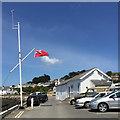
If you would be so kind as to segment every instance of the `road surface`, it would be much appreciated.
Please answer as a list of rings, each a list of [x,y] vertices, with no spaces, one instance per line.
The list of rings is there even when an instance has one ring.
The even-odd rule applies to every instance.
[[[68,105],[70,104],[64,101],[64,102],[59,101],[55,99],[55,96],[49,96],[49,98],[47,102],[43,103],[39,106],[35,106],[32,110],[31,107],[26,107],[26,108],[21,110],[17,110],[13,112],[7,116],[5,117],[8,118],[118,118],[118,112],[119,114],[118,110],[109,111],[105,113],[97,112],[98,111],[93,112],[89,110],[91,109],[86,109],[82,108],[78,109],[75,109],[74,105]]]

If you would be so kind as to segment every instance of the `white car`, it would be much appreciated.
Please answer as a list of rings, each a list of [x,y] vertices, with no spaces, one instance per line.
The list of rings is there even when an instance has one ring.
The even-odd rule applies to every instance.
[[[88,108],[89,106],[89,102],[92,100],[96,98],[99,98],[104,96],[110,93],[108,92],[101,92],[97,93],[94,95],[90,97],[84,97],[76,100],[75,106],[76,108],[81,107],[83,107]]]

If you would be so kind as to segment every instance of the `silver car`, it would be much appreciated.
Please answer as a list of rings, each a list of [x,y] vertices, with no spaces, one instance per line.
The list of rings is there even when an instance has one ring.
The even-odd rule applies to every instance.
[[[120,89],[119,91],[115,91],[101,98],[95,99],[90,102],[90,108],[93,109],[97,109],[102,112],[105,112],[109,109],[120,109]]]

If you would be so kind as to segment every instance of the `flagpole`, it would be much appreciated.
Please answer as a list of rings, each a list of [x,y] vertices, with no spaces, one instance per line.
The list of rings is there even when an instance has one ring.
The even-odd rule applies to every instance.
[[[19,65],[20,79],[20,94],[21,104],[20,108],[23,108],[22,95],[22,81],[21,68],[21,54],[20,41],[20,23],[18,21],[18,37],[19,51]]]
[[[22,83],[21,70],[21,54],[20,41],[20,25],[19,21],[17,25],[14,25],[13,20],[13,14],[14,10],[15,9],[11,10],[12,16],[12,29],[17,29],[18,31],[18,39],[19,53],[19,66],[20,80],[20,99],[21,103],[19,108],[22,109],[24,109],[23,105],[22,96]]]

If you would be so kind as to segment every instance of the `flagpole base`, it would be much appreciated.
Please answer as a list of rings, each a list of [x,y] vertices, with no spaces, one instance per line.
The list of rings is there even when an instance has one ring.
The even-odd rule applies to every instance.
[[[22,106],[20,106],[19,109],[26,109]]]

